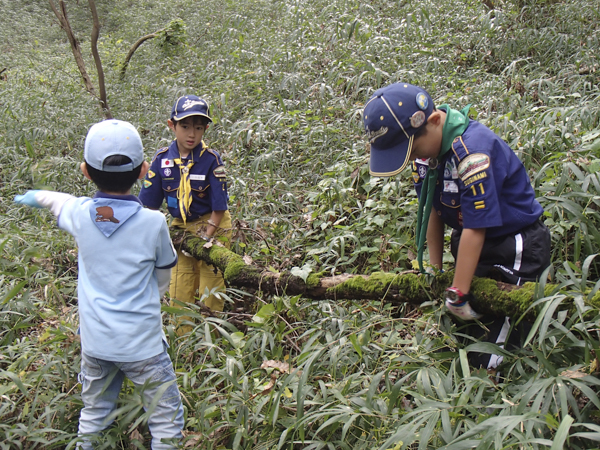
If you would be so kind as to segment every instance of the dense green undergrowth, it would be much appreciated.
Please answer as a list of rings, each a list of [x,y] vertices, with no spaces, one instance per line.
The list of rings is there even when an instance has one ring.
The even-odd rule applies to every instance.
[[[214,123],[206,138],[225,158],[230,182],[230,207],[238,229],[233,248],[266,268],[343,273],[399,272],[412,268],[416,201],[409,173],[392,179],[370,178],[360,116],[365,101],[375,88],[400,80],[424,86],[437,102],[462,107],[471,103],[477,117],[511,144],[528,169],[553,236],[552,278],[559,288],[548,298],[538,289],[533,326],[524,349],[509,351],[472,339],[443,313],[438,298],[416,310],[363,301],[316,302],[290,296],[257,297],[232,289],[228,300],[255,302],[252,309],[206,320],[196,311],[197,327],[191,335],[178,339],[169,327],[171,351],[186,409],[186,445],[193,448],[334,449],[596,448],[600,437],[598,385],[599,311],[587,302],[598,293],[600,237],[600,65],[599,1],[449,1],[265,0],[188,2],[149,0],[116,2],[96,0],[102,24],[99,47],[107,79],[108,101],[114,117],[133,122],[140,130],[148,158],[171,138],[166,123],[174,98],[189,91],[210,100]],[[0,2],[0,448],[72,448],[81,403],[77,381],[80,349],[77,336],[76,253],[71,238],[57,229],[50,213],[14,206],[12,196],[32,188],[48,188],[85,196],[94,192],[78,171],[86,130],[101,118],[97,101],[84,90],[68,42],[45,1]],[[142,448],[149,446],[143,405],[134,386],[126,385],[114,424],[98,448]],[[65,2],[90,75],[97,80],[89,48],[91,17],[86,2]],[[505,355],[499,375],[469,367],[468,354],[487,351]],[[179,19],[184,26],[147,41],[137,50],[121,79],[122,62],[134,41]],[[165,324],[174,312],[165,307]]]

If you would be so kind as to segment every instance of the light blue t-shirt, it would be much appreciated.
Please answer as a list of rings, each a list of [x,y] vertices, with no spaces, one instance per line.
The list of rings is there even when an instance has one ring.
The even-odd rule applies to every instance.
[[[58,227],[73,235],[78,246],[78,297],[82,351],[90,356],[115,362],[132,362],[147,359],[162,352],[166,341],[162,327],[159,292],[155,268],[172,268],[176,263],[177,257],[170,238],[167,223],[162,213],[143,208],[136,196],[115,196],[99,193],[94,198],[80,197],[65,202],[58,218]]]

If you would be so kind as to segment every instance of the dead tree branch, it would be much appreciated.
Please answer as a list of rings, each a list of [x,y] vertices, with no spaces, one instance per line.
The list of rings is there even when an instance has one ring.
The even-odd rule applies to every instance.
[[[432,280],[413,271],[408,271],[400,274],[379,272],[368,275],[343,274],[329,277],[316,273],[311,273],[305,280],[288,272],[274,272],[246,263],[241,256],[217,244],[207,245],[204,240],[179,230],[171,230],[171,236],[176,247],[181,248],[191,254],[197,259],[202,260],[216,267],[223,272],[226,285],[240,288],[252,293],[259,291],[266,294],[281,295],[299,295],[316,300],[361,299],[372,299],[394,304],[407,303],[419,305],[429,301],[443,301],[445,288],[451,285],[454,274],[450,271],[439,275]],[[473,282],[471,291],[476,297],[473,305],[478,311],[488,315],[499,316],[519,316],[527,311],[535,299],[535,283],[529,283],[522,287],[515,286],[485,278],[476,278]],[[547,285],[545,289],[545,295],[549,295],[556,286]],[[530,310],[529,315],[535,314]]]
[[[91,49],[98,75],[98,82],[100,93],[100,103],[106,119],[111,119],[112,115],[108,105],[105,84],[105,79],[101,60],[97,46],[100,29],[100,24],[94,0],[89,0],[89,4],[93,19],[93,25],[91,37]]]
[[[92,41],[91,43],[92,51],[98,74],[100,97],[97,96],[96,90],[86,69],[80,46],[78,41],[73,31],[68,18],[66,6],[64,0],[58,0],[58,9],[53,0],[48,0],[51,8],[58,20],[61,27],[65,32],[69,41],[73,55],[79,71],[82,77],[86,89],[91,95],[99,100],[99,106],[104,117],[108,119],[112,117],[107,101],[104,76],[100,57],[97,48],[97,43],[99,35],[100,25],[94,1],[89,0],[89,4],[93,18]]]
[[[128,65],[136,50],[146,41],[158,37],[159,33],[163,32],[167,29],[164,28],[155,32],[142,37],[135,42],[130,49],[125,59],[121,68],[120,75],[121,79],[124,78]]]

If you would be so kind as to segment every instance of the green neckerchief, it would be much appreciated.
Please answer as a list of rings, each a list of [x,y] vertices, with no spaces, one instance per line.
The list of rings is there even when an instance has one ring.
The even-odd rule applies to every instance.
[[[419,206],[417,220],[416,241],[418,252],[417,259],[419,266],[419,270],[424,274],[423,261],[423,254],[426,237],[429,218],[431,211],[435,187],[438,176],[438,158],[432,158],[429,162],[429,169],[423,182],[419,199]],[[460,111],[452,109],[446,103],[438,107],[446,110],[446,117],[442,132],[442,140],[440,152],[438,156],[439,159],[451,149],[454,139],[463,134],[469,123],[469,119],[468,115],[471,104],[468,105]]]

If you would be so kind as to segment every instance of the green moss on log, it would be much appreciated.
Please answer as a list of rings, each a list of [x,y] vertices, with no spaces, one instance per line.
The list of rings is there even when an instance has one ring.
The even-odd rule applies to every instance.
[[[240,260],[232,261],[231,259],[228,263],[224,272],[224,278],[227,283],[230,283],[231,280],[235,280],[240,278],[241,274],[244,270],[248,270],[249,266],[246,265],[240,257]]]
[[[428,287],[424,286],[425,278],[415,274],[397,274],[380,272],[376,272],[367,277],[357,276],[345,281],[334,287],[328,289],[328,294],[332,295],[339,298],[360,298],[383,299],[389,294],[393,295],[411,303],[421,303],[429,298],[428,291]]]
[[[306,280],[306,286],[308,290],[318,287],[320,284],[321,279],[323,276],[323,272],[318,272],[320,273],[313,273],[309,274]]]

